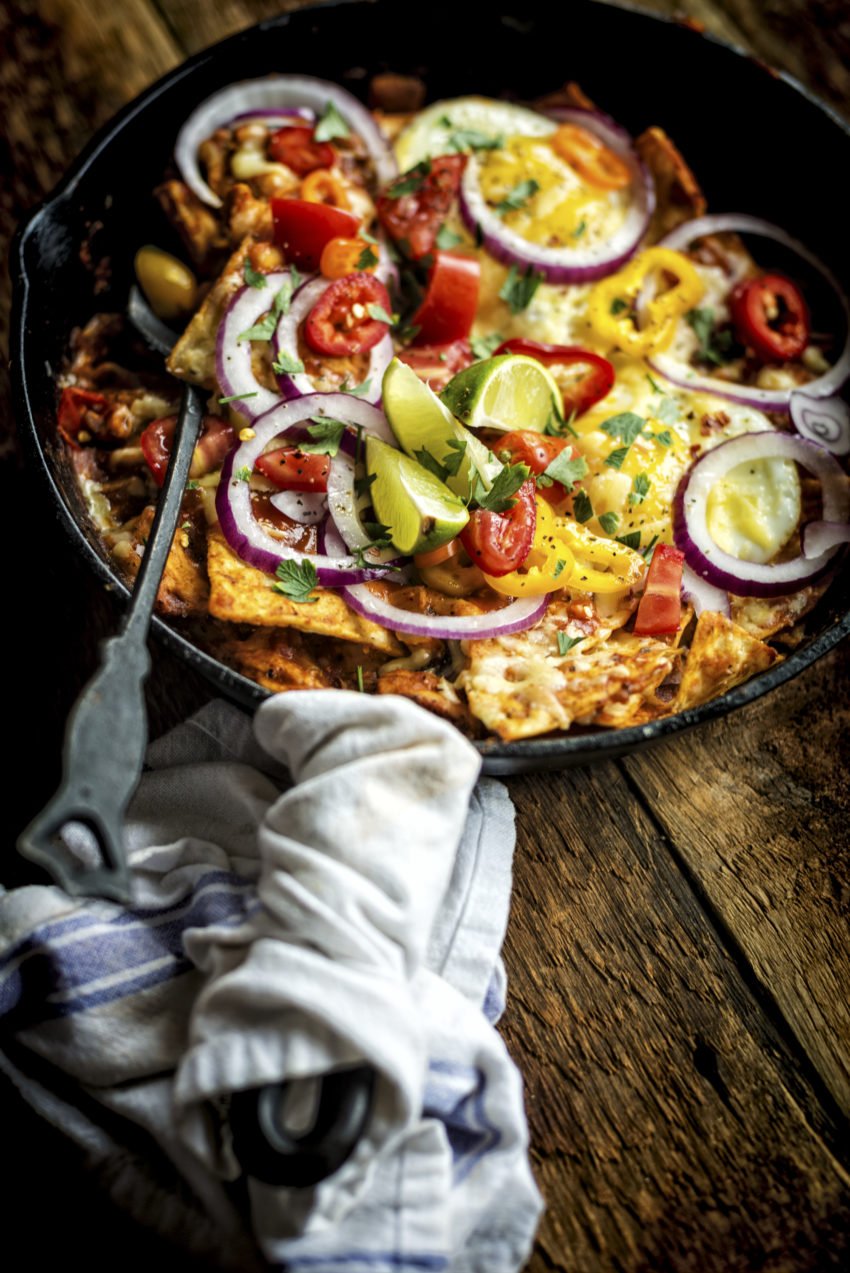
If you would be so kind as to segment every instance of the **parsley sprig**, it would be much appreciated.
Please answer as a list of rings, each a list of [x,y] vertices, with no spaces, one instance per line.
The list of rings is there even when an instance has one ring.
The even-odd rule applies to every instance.
[[[326,142],[336,138],[344,138],[350,136],[350,129],[336,106],[332,101],[328,101],[314,131],[314,139],[318,142]]]
[[[237,341],[245,340],[258,341],[269,341],[273,335],[281,315],[285,315],[289,310],[293,294],[300,284],[300,276],[296,268],[292,267],[282,286],[273,298],[271,306],[267,314],[256,324],[239,335]]]
[[[512,314],[518,314],[528,307],[544,277],[542,273],[536,270],[530,265],[522,272],[517,265],[511,265],[508,275],[499,293],[499,297],[507,302]]]
[[[313,563],[306,558],[299,563],[293,560],[285,560],[278,565],[275,572],[277,580],[272,586],[275,591],[298,603],[316,603],[319,597],[311,594],[318,583],[317,571]]]
[[[538,182],[532,178],[518,182],[500,202],[494,206],[494,210],[498,215],[502,216],[511,211],[522,209],[538,191],[540,187]]]

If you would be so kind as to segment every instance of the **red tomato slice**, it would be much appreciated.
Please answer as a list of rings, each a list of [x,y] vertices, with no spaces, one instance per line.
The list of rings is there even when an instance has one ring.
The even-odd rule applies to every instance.
[[[466,159],[465,155],[437,156],[425,161],[400,177],[389,186],[377,205],[378,218],[391,237],[412,260],[419,260],[434,249],[437,234],[452,204],[457,196]]]
[[[536,476],[542,474],[551,462],[566,449],[570,451],[570,458],[576,458],[579,454],[578,450],[565,438],[547,436],[533,431],[512,431],[502,436],[494,448],[500,459],[507,458],[510,463],[525,463]],[[551,485],[538,487],[538,493],[551,504],[558,505],[565,500],[567,492],[562,483],[553,480]]]
[[[268,155],[273,161],[283,163],[298,175],[302,177],[319,168],[331,168],[335,159],[335,152],[333,146],[325,142],[315,142],[314,137],[314,129],[308,126],[284,126],[272,135],[268,143]]]
[[[469,334],[476,314],[480,279],[480,265],[476,259],[438,250],[431,269],[423,302],[412,318],[412,324],[419,329],[414,341],[415,346],[442,345],[465,339]]]
[[[255,468],[282,490],[293,490],[307,492],[324,492],[327,488],[327,480],[330,468],[330,456],[321,454],[305,454],[296,448],[285,447],[261,455],[256,463]]]
[[[307,316],[304,325],[304,335],[309,346],[317,353],[328,355],[350,355],[368,351],[388,332],[388,324],[370,315],[369,306],[377,306],[389,316],[391,309],[391,302],[385,286],[373,276],[363,273],[354,273],[332,282]]]
[[[803,296],[792,281],[778,274],[768,274],[738,285],[731,297],[732,319],[741,342],[752,349],[765,362],[788,361],[801,355],[808,344],[810,329],[809,313]]]
[[[615,381],[615,370],[611,363],[603,357],[577,346],[556,346],[517,338],[505,341],[495,351],[496,356],[507,353],[520,354],[534,358],[548,367],[562,392],[564,412],[567,418],[572,414],[580,415],[608,394]]]
[[[469,521],[460,535],[460,540],[471,561],[486,574],[497,577],[509,574],[520,566],[527,556],[532,545],[536,523],[535,482],[529,478],[517,491],[515,505],[505,512],[497,513],[482,509],[472,510]]]
[[[468,340],[459,340],[447,345],[414,347],[398,351],[397,357],[413,369],[419,378],[429,385],[434,392],[440,392],[454,375],[468,366],[475,360]]]
[[[647,577],[645,589],[639,605],[633,631],[638,635],[662,635],[676,633],[681,619],[681,591],[684,553],[670,545],[661,543],[655,548]]]
[[[288,262],[306,270],[315,271],[319,269],[322,252],[327,243],[334,237],[357,237],[360,222],[353,214],[327,204],[297,199],[273,198],[271,202],[275,241],[284,251]]]
[[[100,431],[110,407],[109,401],[101,394],[75,387],[68,387],[62,390],[58,410],[58,430],[73,447],[78,448],[77,435],[82,428],[87,428],[94,433]]]
[[[195,479],[214,471],[221,466],[225,457],[237,441],[235,431],[227,421],[218,416],[208,415],[203,418],[201,434],[194,450],[189,476]],[[155,419],[141,434],[140,445],[146,462],[157,484],[161,486],[164,482],[171,453],[177,420],[176,415]]]

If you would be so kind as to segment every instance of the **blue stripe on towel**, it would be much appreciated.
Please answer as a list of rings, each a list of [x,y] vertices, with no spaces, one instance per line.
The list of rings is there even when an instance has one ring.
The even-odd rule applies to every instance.
[[[348,1266],[362,1264],[370,1267],[383,1266],[399,1269],[409,1268],[414,1269],[441,1270],[447,1268],[448,1260],[446,1256],[437,1254],[353,1251],[337,1254],[293,1256],[277,1267],[286,1270],[299,1268]]]
[[[453,1160],[453,1176],[455,1185],[467,1177],[484,1155],[497,1147],[501,1140],[502,1131],[489,1120],[485,1108],[486,1075],[481,1068],[448,1061],[432,1060],[429,1064],[429,1076],[424,1095],[424,1117],[437,1117],[445,1126]]]

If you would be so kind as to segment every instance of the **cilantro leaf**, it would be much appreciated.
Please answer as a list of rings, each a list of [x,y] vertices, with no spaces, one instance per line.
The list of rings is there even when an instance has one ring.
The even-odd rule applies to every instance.
[[[477,359],[485,359],[490,357],[503,340],[501,333],[495,332],[485,336],[473,338],[470,343],[472,351]]]
[[[610,313],[612,316],[616,316],[629,308],[629,304],[624,298],[617,297],[612,300],[610,307]]]
[[[371,378],[368,378],[357,386],[349,387],[347,381],[342,381],[341,390],[357,397],[363,397],[369,393],[371,384]]]
[[[414,193],[419,190],[431,171],[431,160],[426,158],[393,182],[384,192],[387,197],[394,200],[398,199],[407,194]]]
[[[307,426],[307,431],[313,441],[299,443],[298,449],[306,454],[325,454],[332,457],[337,455],[341,441],[346,429],[344,422],[326,417],[313,417],[313,423]]]
[[[619,525],[619,517],[614,511],[609,511],[599,516],[598,520],[603,530],[606,534],[612,535]]]
[[[437,460],[431,452],[426,449],[422,449],[414,452],[414,457],[420,465],[434,475],[439,481],[444,482],[449,474],[444,465]]]
[[[619,470],[624,462],[630,448],[627,445],[613,450],[606,459],[604,463],[608,466]]]
[[[557,579],[566,567],[566,560],[558,558],[556,561],[555,567],[553,571],[553,578]]]
[[[646,377],[651,387],[655,392],[663,397],[664,395],[664,390],[659,385],[650,372],[646,372]]]
[[[652,537],[649,543],[641,552],[641,554],[645,560],[648,560],[658,540],[658,536],[657,534]]]
[[[666,447],[672,445],[672,436],[668,429],[660,432],[653,434],[654,438]]]
[[[573,510],[576,521],[580,524],[586,523],[594,514],[594,512],[590,498],[586,491],[580,490],[574,495],[573,502]]]
[[[186,491],[192,491],[196,490],[200,488],[200,482],[195,479],[190,479],[186,485]]]
[[[361,253],[356,263],[355,267],[357,271],[368,271],[377,265],[379,260],[378,255],[368,243]]]
[[[572,233],[572,237],[576,239],[580,238],[585,232],[587,228],[587,221],[583,218]]]
[[[348,137],[351,131],[333,101],[328,101],[314,131],[314,140],[318,142],[326,142],[336,138]]]
[[[391,326],[393,322],[392,315],[388,314],[386,310],[380,305],[371,301],[366,307],[369,315],[374,320],[385,323]]]
[[[281,350],[277,359],[273,364],[273,369],[276,374],[294,374],[303,373],[305,369],[303,361],[289,354],[285,350]]]
[[[271,306],[265,317],[237,337],[237,341],[246,340],[269,341],[273,335],[280,316],[288,312],[293,293],[301,281],[297,271],[293,268],[285,280],[283,285],[273,298]]]
[[[626,547],[636,551],[640,549],[641,531],[634,531],[622,536],[617,536],[616,541]]]
[[[649,491],[651,486],[651,482],[647,474],[644,472],[635,477],[633,481],[633,489],[629,496],[629,504],[637,504],[641,503]]]
[[[577,414],[575,407],[566,420],[558,414],[556,409],[553,410],[544,428],[544,434],[549,436],[562,437],[567,433],[574,437],[579,437],[578,431],[573,426],[573,422]]]
[[[516,265],[512,265],[505,281],[499,292],[499,297],[507,302],[512,314],[520,313],[528,307],[544,277],[542,273],[537,271],[530,265],[522,272]]]
[[[266,275],[254,269],[249,258],[246,256],[243,267],[243,274],[244,280],[247,285],[257,289],[261,289],[267,287],[267,279]]]
[[[565,656],[570,650],[585,638],[582,636],[573,637],[560,630],[557,634],[558,651],[561,656]]]
[[[572,490],[576,481],[588,473],[588,464],[582,455],[572,458],[569,448],[565,448],[544,470],[544,475],[563,484],[568,492]]]
[[[459,128],[454,130],[448,140],[449,147],[454,151],[460,153],[471,151],[500,149],[504,144],[505,138],[501,135],[491,136],[475,129]]]
[[[442,224],[438,232],[436,238],[436,244],[439,249],[450,249],[462,242],[462,236],[449,228],[446,224]]]
[[[513,497],[530,475],[529,466],[522,464],[504,466],[495,478],[489,490],[486,489],[479,475],[476,475],[473,485],[472,498],[482,509],[494,512],[503,512],[513,507],[516,502]]]
[[[458,472],[465,456],[468,444],[466,440],[455,438],[449,438],[447,441],[450,451],[443,456],[442,465],[446,472],[450,476],[455,476]]]
[[[642,432],[646,424],[646,420],[630,410],[611,417],[602,423],[601,427],[610,437],[620,439],[626,447],[630,447],[633,442]]]
[[[252,471],[248,466],[243,466],[235,470],[234,474],[234,478],[239,481],[249,481],[252,475]]]
[[[371,486],[376,479],[376,475],[367,473],[362,476],[355,479],[354,485],[356,494],[360,497],[367,495]]]
[[[718,331],[714,327],[715,313],[712,307],[703,307],[691,310],[685,316],[686,320],[692,328],[699,342],[698,357],[709,364],[717,366],[730,361],[733,356],[732,349],[734,339],[730,329]]]
[[[221,405],[225,405],[232,402],[248,399],[257,396],[258,391],[244,392],[246,393],[232,395],[218,398],[218,403]]]
[[[539,190],[539,184],[533,177],[517,183],[501,201],[494,206],[494,211],[499,215],[504,215],[510,211],[521,209]]]
[[[317,585],[318,579],[316,568],[310,560],[304,559],[300,564],[292,560],[285,560],[278,565],[275,572],[278,582],[273,584],[273,589],[293,601],[301,603],[316,603],[319,597],[309,595]]]

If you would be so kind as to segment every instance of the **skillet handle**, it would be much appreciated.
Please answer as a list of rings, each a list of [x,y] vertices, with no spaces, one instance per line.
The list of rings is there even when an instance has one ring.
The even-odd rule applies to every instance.
[[[364,1131],[372,1109],[376,1075],[372,1067],[365,1065],[328,1073],[319,1080],[319,1095],[311,1127],[297,1135],[288,1130],[284,1121],[286,1100],[298,1083],[307,1080],[295,1080],[234,1093],[231,1099],[230,1118],[234,1152],[245,1174],[272,1186],[304,1188],[317,1184],[338,1170],[353,1152]]]

